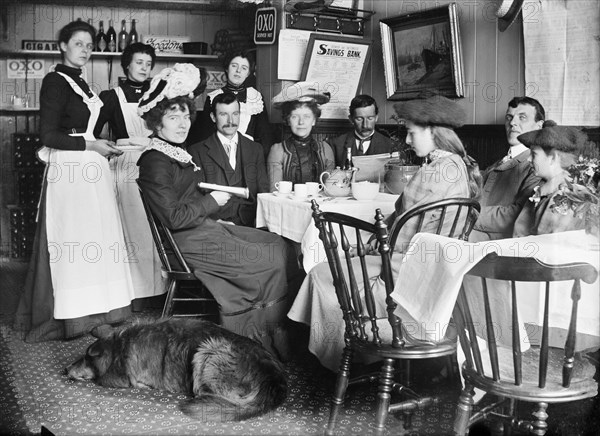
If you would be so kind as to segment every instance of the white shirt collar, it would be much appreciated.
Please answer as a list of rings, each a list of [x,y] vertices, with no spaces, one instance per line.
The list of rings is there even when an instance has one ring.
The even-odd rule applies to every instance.
[[[529,148],[524,145],[519,143],[520,144],[515,145],[510,147],[510,152],[511,158],[514,158],[528,149]]]

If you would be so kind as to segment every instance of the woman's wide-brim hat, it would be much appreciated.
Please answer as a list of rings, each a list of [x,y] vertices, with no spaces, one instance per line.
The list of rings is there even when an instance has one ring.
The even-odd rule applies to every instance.
[[[166,68],[160,71],[152,80],[149,89],[142,97],[138,105],[138,115],[142,116],[147,112],[155,107],[158,103],[164,99],[170,99],[181,96],[194,97],[194,91],[200,83],[200,70],[192,64],[186,63],[177,63],[171,68]]]
[[[333,0],[316,0],[308,1],[292,0],[288,0],[285,4],[284,11],[290,13],[316,13],[329,6],[333,3]]]
[[[498,18],[498,29],[502,32],[506,30],[515,20],[521,11],[522,5],[523,7],[524,0],[497,0],[498,7],[496,11],[496,15]]]
[[[518,141],[530,148],[535,147],[539,147],[545,150],[554,150],[576,154],[584,147],[588,139],[586,134],[577,128],[569,126],[559,126],[551,120],[547,120],[541,129],[527,132],[518,136]]]
[[[280,93],[275,96],[272,100],[273,107],[280,108],[285,102],[300,101],[300,102],[305,101],[307,102],[313,100],[319,105],[329,102],[331,96],[330,93],[319,90],[317,85],[313,82],[299,82],[282,89]]]
[[[397,117],[401,120],[410,121],[416,124],[430,126],[440,126],[452,128],[458,128],[465,124],[466,115],[463,109],[455,102],[443,96],[435,95],[424,98],[417,99],[395,104],[394,107]]]

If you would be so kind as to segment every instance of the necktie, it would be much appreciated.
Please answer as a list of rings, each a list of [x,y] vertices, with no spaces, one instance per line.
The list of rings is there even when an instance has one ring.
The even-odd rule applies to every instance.
[[[372,136],[365,138],[361,138],[356,135],[355,136],[356,140],[358,141],[357,150],[357,156],[362,156],[364,153],[364,144],[367,142],[371,141]]]
[[[231,151],[231,146],[229,142],[229,141],[225,142],[224,141],[223,146],[225,151],[229,159]]]

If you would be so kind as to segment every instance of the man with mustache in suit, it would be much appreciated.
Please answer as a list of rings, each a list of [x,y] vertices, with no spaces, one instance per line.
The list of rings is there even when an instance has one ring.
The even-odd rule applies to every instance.
[[[393,145],[391,140],[387,137],[375,131],[375,126],[378,119],[378,109],[376,101],[368,94],[359,95],[352,99],[349,110],[350,113],[348,117],[354,128],[352,131],[334,138],[331,142],[334,152],[336,166],[344,167],[348,149],[351,149],[351,156],[372,155],[392,152]]]
[[[201,168],[205,182],[234,187],[248,187],[251,196],[247,199],[234,196],[224,205],[220,207],[215,219],[243,226],[254,227],[256,214],[256,197],[258,193],[267,192],[269,187],[263,150],[261,145],[249,139],[238,132],[240,116],[240,104],[235,94],[227,92],[215,96],[212,102],[210,116],[216,127],[216,132],[206,139],[189,147],[188,151]]]

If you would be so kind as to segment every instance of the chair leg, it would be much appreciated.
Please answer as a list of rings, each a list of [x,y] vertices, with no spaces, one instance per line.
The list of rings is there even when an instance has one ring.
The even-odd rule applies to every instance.
[[[173,279],[169,279],[167,286],[167,294],[165,302],[163,308],[162,314],[161,316],[162,318],[171,316],[173,311],[173,306],[174,302],[173,301],[178,285],[177,281]]]
[[[546,421],[548,417],[546,410],[548,406],[548,403],[542,402],[537,403],[537,408],[532,414],[536,419],[533,421],[532,426],[530,433],[537,436],[544,436],[548,428],[548,425]]]
[[[473,397],[474,393],[473,387],[469,384],[465,382],[465,387],[461,392],[456,411],[456,415],[454,423],[454,435],[459,436],[463,436],[467,434],[469,420],[471,416],[472,410],[474,403]]]
[[[337,376],[334,391],[331,402],[331,410],[328,425],[326,432],[327,435],[332,435],[334,430],[337,419],[343,405],[346,391],[348,386],[350,375],[350,368],[353,355],[353,351],[350,346],[346,346],[344,349],[340,366],[340,369]]]
[[[375,428],[376,433],[382,434],[385,428],[385,422],[388,415],[391,398],[392,387],[394,383],[394,359],[385,359],[381,369],[379,387],[377,406]]]

